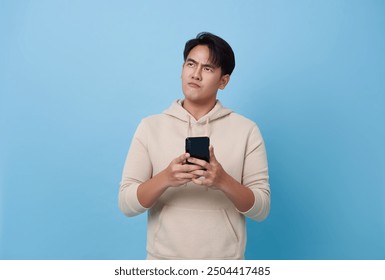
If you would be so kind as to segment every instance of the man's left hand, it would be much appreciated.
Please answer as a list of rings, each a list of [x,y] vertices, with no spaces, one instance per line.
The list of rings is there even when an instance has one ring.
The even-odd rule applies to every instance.
[[[212,188],[220,189],[224,178],[229,175],[225,171],[221,165],[217,160],[214,153],[214,149],[211,144],[209,148],[210,158],[210,162],[206,162],[205,160],[201,160],[196,158],[189,158],[189,162],[202,167],[202,169],[190,172],[198,177],[191,180],[196,184],[203,185]]]

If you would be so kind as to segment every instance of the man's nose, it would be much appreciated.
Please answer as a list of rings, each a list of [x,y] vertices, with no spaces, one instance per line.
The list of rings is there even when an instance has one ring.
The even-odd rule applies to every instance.
[[[196,67],[194,72],[192,74],[192,78],[200,81],[202,79],[201,72],[201,67]]]

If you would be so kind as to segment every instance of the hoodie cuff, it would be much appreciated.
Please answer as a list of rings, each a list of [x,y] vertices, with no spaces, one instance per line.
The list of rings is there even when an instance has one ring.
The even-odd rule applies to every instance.
[[[128,216],[133,216],[138,215],[148,210],[148,208],[142,206],[139,201],[138,198],[137,194],[137,190],[140,184],[136,183],[126,188],[123,194],[123,200],[124,208],[126,209],[122,209],[124,213]]]
[[[266,205],[261,196],[258,192],[253,191],[254,195],[254,202],[253,206],[247,211],[245,212],[237,211],[239,212],[247,217],[257,221],[261,221],[265,219],[270,209],[270,205]]]

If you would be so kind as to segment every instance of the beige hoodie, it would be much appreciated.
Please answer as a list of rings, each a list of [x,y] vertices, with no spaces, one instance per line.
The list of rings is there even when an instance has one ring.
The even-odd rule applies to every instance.
[[[139,125],[132,141],[123,172],[119,195],[119,206],[122,212],[128,216],[138,215],[148,210],[147,247],[148,259],[243,259],[246,242],[246,235],[245,216],[258,221],[265,219],[269,212],[270,206],[270,191],[268,179],[268,167],[264,143],[259,130],[255,123],[223,107],[219,101],[213,109],[199,120],[195,120],[182,106],[182,101],[175,101],[170,107],[161,114],[145,118]],[[139,202],[136,194],[138,186],[166,168],[171,161],[183,153],[185,148],[185,140],[186,136],[210,136],[210,142],[214,147],[215,156],[226,172],[253,191],[255,198],[255,202],[252,208],[246,212],[239,212],[223,192],[190,183],[179,187],[167,189],[151,209],[144,208]]]

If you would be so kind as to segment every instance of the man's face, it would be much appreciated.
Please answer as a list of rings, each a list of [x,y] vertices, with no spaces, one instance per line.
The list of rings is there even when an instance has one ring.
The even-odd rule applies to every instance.
[[[182,87],[186,100],[195,104],[208,104],[216,101],[216,96],[218,89],[224,89],[230,79],[229,75],[223,75],[222,77],[221,69],[214,66],[209,59],[210,55],[209,48],[204,45],[198,45],[191,50],[186,59],[183,65],[182,74]]]

